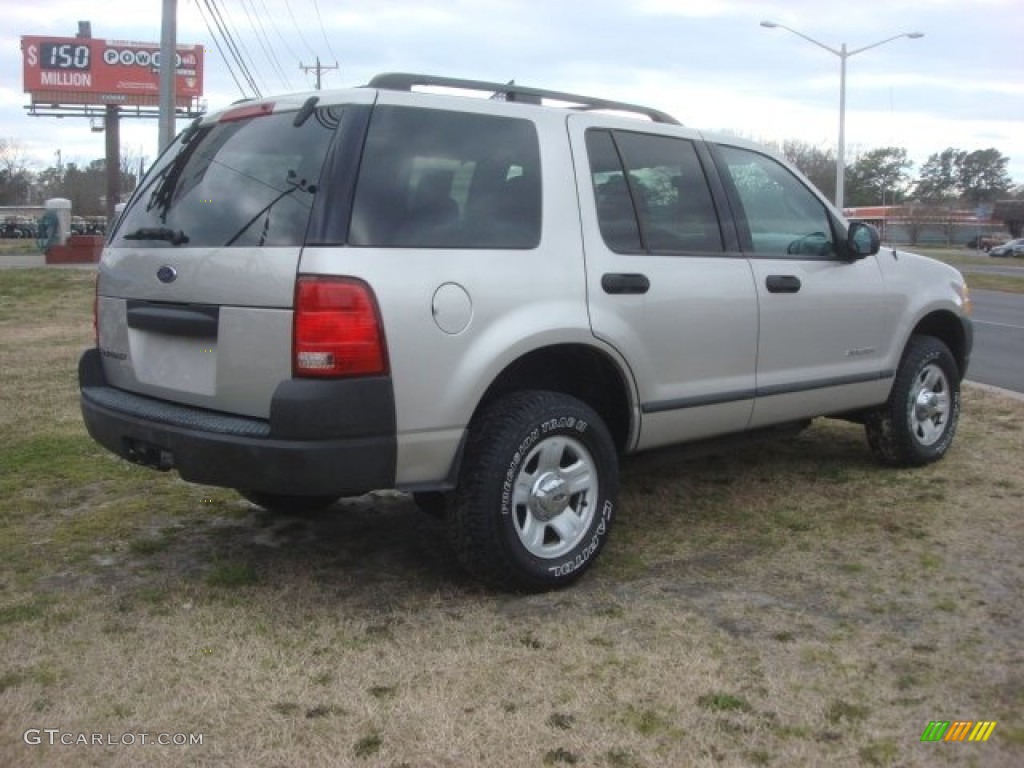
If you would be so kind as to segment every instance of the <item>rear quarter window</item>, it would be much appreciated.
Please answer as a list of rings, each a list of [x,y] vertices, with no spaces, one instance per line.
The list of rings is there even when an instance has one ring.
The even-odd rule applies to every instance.
[[[528,120],[469,113],[381,105],[373,111],[359,173],[349,232],[350,245],[374,247],[485,248],[532,249],[539,244],[541,232],[541,171],[538,141],[534,124]]]

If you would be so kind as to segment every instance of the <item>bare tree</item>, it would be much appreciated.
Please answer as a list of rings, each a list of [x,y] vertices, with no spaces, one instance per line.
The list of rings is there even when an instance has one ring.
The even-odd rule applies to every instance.
[[[28,202],[32,182],[29,157],[22,143],[18,140],[0,137],[0,204],[16,205]]]
[[[834,195],[836,172],[835,153],[831,148],[818,146],[800,140],[785,140],[779,148],[781,154],[798,168],[820,191],[831,199]]]
[[[4,171],[11,175],[28,170],[30,165],[27,153],[22,143],[16,139],[0,137],[0,171]]]
[[[120,159],[122,201],[126,200],[141,180],[141,177],[145,170],[145,163],[147,159],[140,146],[135,149],[123,152]]]
[[[910,245],[916,245],[922,231],[927,224],[927,205],[919,203],[912,203],[904,207],[903,212],[905,217],[903,223]]]

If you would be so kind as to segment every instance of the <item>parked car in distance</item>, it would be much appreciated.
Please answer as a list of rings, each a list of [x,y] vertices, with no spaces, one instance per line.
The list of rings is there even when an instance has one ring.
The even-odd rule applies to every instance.
[[[0,228],[0,237],[11,239],[23,239],[36,237],[36,222],[27,217],[17,216],[19,217],[7,217]]]
[[[970,239],[965,246],[971,249],[979,249],[988,252],[991,248],[1005,244],[1009,238],[1000,234],[989,234],[987,235],[980,235]]]
[[[1024,239],[1015,239],[989,249],[989,255],[995,257],[1007,257],[1011,256],[1018,257],[1024,257]]]

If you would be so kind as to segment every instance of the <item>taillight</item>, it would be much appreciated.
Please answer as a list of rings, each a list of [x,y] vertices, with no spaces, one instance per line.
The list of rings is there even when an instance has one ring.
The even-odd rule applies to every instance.
[[[387,354],[382,324],[373,292],[367,284],[358,279],[315,276],[303,276],[297,280],[294,317],[293,354],[293,375],[304,377],[335,377],[384,374],[388,372]]]

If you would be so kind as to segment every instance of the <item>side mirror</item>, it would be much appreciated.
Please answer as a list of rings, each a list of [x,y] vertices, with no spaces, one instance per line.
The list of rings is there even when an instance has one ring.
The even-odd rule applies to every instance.
[[[858,221],[850,222],[846,242],[846,251],[848,256],[854,260],[878,253],[880,246],[880,237],[876,228],[869,224]]]

